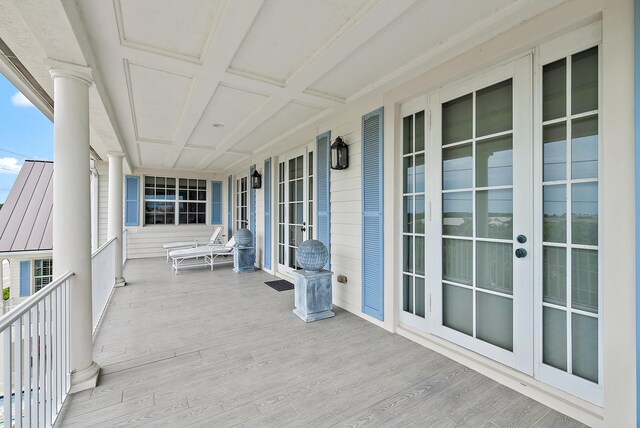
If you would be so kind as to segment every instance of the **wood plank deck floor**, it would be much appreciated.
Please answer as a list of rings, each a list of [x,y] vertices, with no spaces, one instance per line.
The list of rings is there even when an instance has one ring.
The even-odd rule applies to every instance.
[[[348,312],[335,307],[336,317],[307,325],[292,314],[293,291],[277,292],[263,283],[274,277],[263,272],[239,275],[233,273],[230,266],[217,266],[213,272],[205,269],[185,270],[175,277],[163,258],[127,261],[125,275],[129,285],[116,290],[94,343],[94,358],[102,367],[98,387],[69,397],[57,424],[64,427],[174,426],[228,427],[232,426],[315,427],[347,426],[478,427],[580,427],[584,425],[447,358],[397,335],[391,334]]]

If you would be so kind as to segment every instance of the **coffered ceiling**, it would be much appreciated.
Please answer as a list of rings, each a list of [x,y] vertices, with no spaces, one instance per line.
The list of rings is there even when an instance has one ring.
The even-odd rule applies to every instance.
[[[522,20],[558,4],[563,0],[237,0],[62,0],[68,21],[53,42],[43,36],[40,44],[53,44],[46,49],[75,62],[81,50],[86,62],[94,71],[97,89],[92,90],[92,121],[95,133],[107,148],[119,142],[132,167],[166,168],[215,172],[225,172],[249,157],[270,147],[277,152],[277,143],[287,136],[320,120],[334,111],[376,91],[390,82],[401,83],[407,72],[424,70],[444,52],[481,34],[516,25]],[[41,27],[53,35],[61,26],[59,16],[51,24],[44,14],[37,13],[32,29]],[[11,0],[24,14],[51,0]],[[49,15],[61,15],[62,8],[57,6]],[[0,0],[0,8],[11,1]],[[76,44],[66,40],[75,35]]]

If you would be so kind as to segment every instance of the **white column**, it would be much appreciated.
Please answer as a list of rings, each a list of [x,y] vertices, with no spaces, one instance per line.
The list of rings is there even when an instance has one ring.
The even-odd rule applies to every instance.
[[[109,153],[108,204],[108,239],[116,238],[115,263],[115,271],[116,281],[115,286],[125,286],[125,281],[122,270],[122,249],[123,227],[123,186],[122,175],[123,153]]]
[[[91,258],[91,224],[89,163],[90,155],[89,126],[89,88],[92,83],[91,69],[84,67],[52,60],[48,60],[51,75],[54,81],[54,142],[53,213],[53,254],[54,278],[68,271],[75,273],[70,279],[70,339],[71,393],[94,387],[97,382],[99,367],[92,359],[92,281]]]

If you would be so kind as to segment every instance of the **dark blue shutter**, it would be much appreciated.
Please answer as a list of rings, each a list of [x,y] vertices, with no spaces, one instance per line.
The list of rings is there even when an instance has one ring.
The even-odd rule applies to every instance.
[[[383,304],[384,300],[384,253],[383,230],[383,110],[382,108],[363,116],[362,121],[362,138],[361,142],[362,164],[362,276],[363,280],[362,301],[362,312],[381,320],[384,318]]]
[[[256,232],[255,227],[256,229],[256,191],[252,185],[252,180],[251,176],[256,169],[256,165],[255,164],[250,167],[250,173],[248,179],[248,184],[250,189],[249,196],[250,200],[249,215],[249,228],[252,234],[252,245],[255,246],[256,242],[255,236]]]
[[[222,181],[212,181],[211,184],[212,201],[211,204],[211,224],[222,224]]]
[[[227,188],[228,196],[228,211],[227,215],[228,217],[227,221],[228,231],[228,240],[233,236],[233,228],[232,224],[233,220],[232,211],[233,210],[232,203],[233,186],[232,185],[232,178],[231,174],[228,178],[228,190]]]
[[[267,269],[271,269],[271,252],[272,248],[271,235],[271,190],[271,158],[269,158],[264,161],[263,187],[264,185],[264,267]]]
[[[330,248],[330,155],[331,133],[332,132],[328,131],[316,137],[316,180],[317,200],[316,205],[317,209],[316,214],[317,219],[316,232],[317,239],[323,243],[329,251],[329,258],[324,268],[330,271],[330,257],[331,253]]]
[[[20,297],[30,296],[30,286],[31,274],[30,261],[28,260],[26,261],[20,261],[20,282],[19,280],[20,288]]]
[[[139,226],[139,182],[140,178],[137,176],[126,176],[125,183],[125,226]]]

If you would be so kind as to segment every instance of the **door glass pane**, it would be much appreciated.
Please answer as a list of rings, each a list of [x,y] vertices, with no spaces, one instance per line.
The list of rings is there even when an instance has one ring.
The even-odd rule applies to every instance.
[[[409,275],[403,275],[403,310],[407,312],[413,313],[413,289],[412,284],[413,280],[413,276]]]
[[[594,313],[598,313],[598,252],[594,250],[578,249],[575,248],[571,250],[572,264],[572,283],[571,288],[572,308]]]
[[[413,193],[413,186],[414,180],[413,173],[414,175],[413,162],[413,157],[410,156],[403,158],[403,165],[404,163],[403,172],[403,193]]]
[[[408,116],[403,119],[403,154],[408,154],[413,152],[413,116]]]
[[[425,238],[421,236],[417,236],[413,239],[415,239],[415,273],[421,275],[425,275],[425,250],[424,246],[425,242]]]
[[[403,251],[404,257],[403,270],[404,272],[413,273],[413,236],[403,236]]]
[[[567,224],[566,211],[566,185],[552,185],[543,187],[543,208],[544,212],[543,223],[543,240],[546,242],[551,242],[566,243]]]
[[[566,66],[566,59],[562,59],[549,64],[543,67],[543,120],[545,121],[566,116],[566,77],[567,73]]]
[[[572,104],[572,114],[577,114],[598,109],[598,48],[595,47],[572,56],[571,88],[572,92],[571,102]]]
[[[481,292],[476,292],[477,306],[477,329],[476,334],[477,338],[505,349],[511,351],[513,350],[513,303],[512,299],[500,296],[493,295]]]
[[[425,282],[423,278],[415,277],[415,315],[424,318],[425,316]]]
[[[443,235],[467,236],[471,236],[473,232],[472,209],[473,209],[472,200],[472,192],[455,192],[453,193],[447,193],[443,194]]]
[[[451,328],[471,336],[473,332],[472,290],[447,284],[443,284],[443,325]]]
[[[561,247],[551,247],[545,246],[543,249],[543,298],[544,302],[550,303],[561,306],[566,306],[566,282],[567,268],[566,249]]]
[[[415,188],[415,192],[419,193],[425,191],[425,173],[424,154],[420,154],[415,156],[415,177],[416,181]]]
[[[513,117],[513,103],[512,78],[478,91],[476,94],[476,137],[478,138],[483,136],[505,131],[512,129]]]
[[[512,135],[482,141],[476,144],[476,187],[482,187],[508,185],[513,184],[513,166]]]
[[[573,374],[594,382],[598,383],[598,319],[580,314],[572,313],[572,370]]]
[[[420,234],[425,234],[425,199],[424,195],[415,195],[415,233]]]
[[[422,111],[415,114],[415,152],[423,151],[425,147],[425,115],[424,111]]]
[[[473,241],[454,239],[443,239],[443,279],[450,281],[468,285],[472,285],[473,253]]]
[[[472,153],[472,144],[448,148],[443,150],[443,190],[470,188],[472,187],[472,168],[473,164]]]
[[[477,242],[477,251],[476,255],[477,261],[477,273],[476,282],[477,287],[507,294],[512,294],[513,286],[513,258],[512,253],[514,245],[494,242]]]
[[[589,178],[598,178],[598,116],[590,116],[590,117],[578,119],[572,122],[572,139],[571,143],[572,169],[572,179]]]
[[[501,239],[512,239],[513,233],[513,193],[512,189],[502,189],[498,190],[477,191],[476,194],[477,201],[476,206],[476,214],[477,218],[476,235],[479,237]]]
[[[298,156],[296,159],[296,178],[302,178],[303,176],[303,168],[304,164],[303,160],[303,156]]]
[[[543,152],[544,161],[543,172],[543,181],[551,181],[566,180],[566,123],[563,122],[558,124],[548,125],[543,128],[543,141],[544,145]]]
[[[472,104],[472,93],[442,104],[442,144],[445,145],[456,142],[471,139],[472,137],[472,113],[473,109]]]
[[[547,307],[543,307],[543,363],[565,371],[567,370],[567,320],[565,312],[557,309]]]
[[[413,196],[403,196],[403,232],[408,233],[413,233],[413,222],[414,224],[413,215]]]
[[[598,245],[598,182],[590,182],[588,183],[577,183],[572,185],[572,242],[575,244],[594,245]]]

